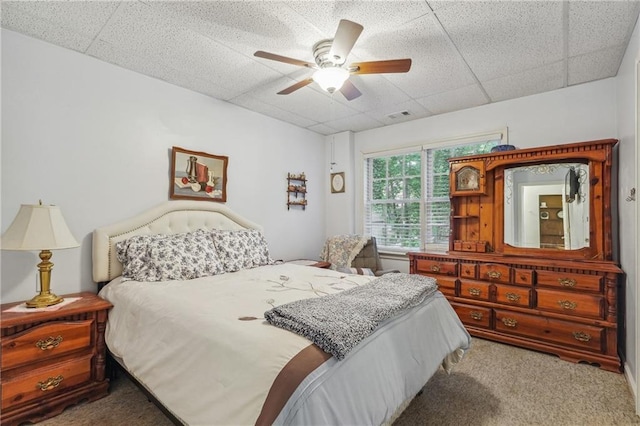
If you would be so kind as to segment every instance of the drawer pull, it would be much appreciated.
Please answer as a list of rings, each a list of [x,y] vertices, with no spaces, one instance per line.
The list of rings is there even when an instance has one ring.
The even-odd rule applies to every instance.
[[[577,304],[578,303],[567,300],[559,300],[558,303],[563,309],[568,310],[575,310],[577,306]]]
[[[487,272],[488,277],[492,279],[499,279],[501,276],[502,275],[500,271],[492,271],[494,270]]]
[[[64,379],[62,375],[60,375],[52,378],[48,378],[46,381],[42,382],[38,382],[37,387],[42,391],[46,391],[51,390],[57,387],[63,380]]]
[[[63,337],[59,335],[59,336],[55,337],[49,336],[47,339],[43,340],[38,340],[34,345],[43,351],[47,350],[51,350],[55,348],[63,341]]]
[[[470,317],[475,320],[482,320],[483,316],[484,315],[480,312],[475,311],[471,311],[470,313]]]
[[[576,283],[577,284],[576,280],[568,278],[558,278],[558,281],[561,286],[568,287],[575,287]]]
[[[508,318],[504,317],[502,320],[503,324],[508,327],[516,327],[518,322],[517,321],[517,320],[512,318]]]
[[[477,288],[469,288],[468,292],[469,292],[470,295],[475,296],[480,296],[481,294],[481,290]]]
[[[511,293],[506,293],[506,298],[511,302],[519,302],[519,301],[521,297],[519,294]]]
[[[431,271],[434,272],[440,272],[440,266],[438,265],[432,265],[431,267]]]
[[[580,331],[581,332],[574,332],[572,333],[574,338],[579,341],[584,342],[589,342],[591,339],[591,335]]]

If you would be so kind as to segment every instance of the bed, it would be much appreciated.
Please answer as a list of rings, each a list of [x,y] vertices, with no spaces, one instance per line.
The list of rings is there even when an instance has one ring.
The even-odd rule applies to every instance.
[[[444,297],[438,290],[418,304],[383,322],[340,361],[304,337],[265,322],[265,312],[296,301],[360,289],[377,277],[353,275],[302,265],[270,261],[263,265],[189,279],[150,282],[125,279],[118,249],[143,236],[177,236],[189,233],[251,230],[260,234],[262,227],[239,216],[224,205],[194,201],[170,201],[124,221],[94,230],[93,238],[93,278],[102,288],[98,294],[115,305],[109,314],[105,336],[109,353],[118,364],[155,398],[174,422],[192,425],[251,424],[391,424],[441,365],[449,370],[470,346],[470,337]]]

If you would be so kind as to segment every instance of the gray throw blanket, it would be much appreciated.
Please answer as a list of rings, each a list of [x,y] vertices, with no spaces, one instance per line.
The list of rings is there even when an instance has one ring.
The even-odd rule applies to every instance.
[[[361,341],[371,334],[381,322],[395,316],[405,310],[418,305],[437,290],[435,279],[418,275],[399,273],[391,273],[376,279],[367,284],[338,293],[315,298],[300,300],[282,305],[265,312],[265,318],[270,324],[296,333],[310,340],[326,352],[341,360]]]

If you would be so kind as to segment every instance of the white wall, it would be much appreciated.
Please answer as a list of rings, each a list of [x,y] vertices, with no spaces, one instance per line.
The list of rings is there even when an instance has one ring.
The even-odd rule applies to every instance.
[[[9,226],[21,204],[45,203],[59,205],[72,231],[81,244],[81,248],[55,251],[53,255],[52,289],[59,294],[95,289],[91,276],[91,234],[94,228],[113,223],[168,200],[171,146],[229,156],[227,205],[250,220],[262,224],[274,258],[317,258],[324,241],[326,170],[324,136],[100,61],[93,58],[2,29],[2,156],[1,160],[2,232]],[[37,253],[2,251],[1,294],[3,302],[22,300],[35,295]],[[308,206],[304,212],[299,208],[286,209],[286,172],[303,172],[308,176]]]
[[[625,293],[626,374],[637,396],[638,359],[637,334],[638,284],[639,279],[638,258],[638,195],[635,202],[625,201],[630,193],[631,188],[639,188],[638,168],[639,162],[637,125],[639,112],[636,106],[637,91],[636,84],[636,65],[640,58],[640,25],[637,23],[616,78],[617,112],[617,130],[620,141],[618,145],[619,159],[619,177],[618,193],[620,244],[620,258],[621,266],[627,276],[624,283]],[[640,403],[636,409],[640,412]]]

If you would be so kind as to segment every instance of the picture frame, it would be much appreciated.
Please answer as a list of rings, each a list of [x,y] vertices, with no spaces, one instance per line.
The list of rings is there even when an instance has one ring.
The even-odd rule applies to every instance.
[[[345,176],[344,172],[339,172],[337,173],[331,173],[331,178],[330,182],[331,186],[331,192],[334,193],[341,193],[345,192]]]
[[[172,148],[170,182],[170,199],[184,199],[221,202],[227,202],[227,177],[228,157],[197,151],[193,151],[174,146]]]

